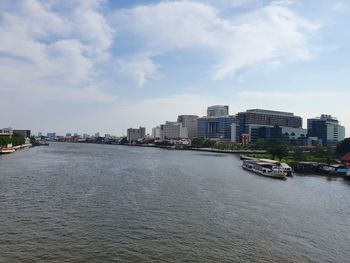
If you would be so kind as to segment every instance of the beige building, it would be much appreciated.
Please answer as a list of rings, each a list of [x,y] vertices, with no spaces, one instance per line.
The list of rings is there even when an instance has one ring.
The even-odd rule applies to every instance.
[[[188,138],[188,130],[182,126],[182,123],[175,122],[171,122],[167,121],[166,123],[161,125],[160,128],[160,139],[162,140],[175,139],[179,139]]]
[[[158,126],[153,128],[152,129],[152,138],[160,138],[160,127]]]
[[[129,143],[135,142],[139,140],[141,140],[145,138],[146,129],[144,127],[140,127],[137,129],[129,128],[127,131],[127,139]]]
[[[187,128],[188,134],[188,138],[191,139],[196,138],[197,136],[197,119],[200,118],[196,115],[179,115],[177,121],[177,122],[182,124],[182,127]]]

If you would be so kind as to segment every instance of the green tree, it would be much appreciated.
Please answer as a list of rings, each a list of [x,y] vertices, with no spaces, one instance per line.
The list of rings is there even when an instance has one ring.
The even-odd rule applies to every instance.
[[[273,140],[269,141],[267,150],[272,156],[274,160],[276,157],[280,160],[285,157],[288,156],[289,152],[289,146],[285,143],[279,140]]]
[[[32,144],[36,143],[36,140],[34,136],[31,136],[30,139],[30,143]]]
[[[266,150],[268,147],[268,141],[264,139],[258,139],[256,143],[255,144],[255,148],[259,150]]]
[[[194,138],[191,143],[193,147],[198,148],[199,148],[203,147],[204,141],[204,139],[200,138]]]
[[[215,145],[215,141],[209,140],[204,140],[203,145],[202,147],[207,148],[211,148]]]
[[[303,150],[303,149],[296,147],[295,149],[294,147],[293,157],[295,161],[301,161],[305,160],[306,156]]]
[[[350,152],[350,138],[347,138],[345,139],[337,145],[335,152],[336,156],[340,158],[349,152]]]
[[[0,136],[0,146],[5,146],[10,143],[12,142],[12,140],[10,136]]]
[[[21,145],[25,143],[25,139],[23,135],[14,133],[12,136],[12,142],[13,146],[16,146]]]

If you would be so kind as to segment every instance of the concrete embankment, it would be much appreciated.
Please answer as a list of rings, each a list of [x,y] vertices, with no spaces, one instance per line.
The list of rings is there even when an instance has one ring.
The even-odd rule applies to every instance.
[[[266,151],[260,150],[223,150],[212,148],[203,148],[185,147],[171,146],[157,145],[137,144],[124,144],[124,146],[144,147],[161,148],[175,150],[182,150],[199,151],[204,152],[219,153],[238,154],[262,154],[266,153]]]

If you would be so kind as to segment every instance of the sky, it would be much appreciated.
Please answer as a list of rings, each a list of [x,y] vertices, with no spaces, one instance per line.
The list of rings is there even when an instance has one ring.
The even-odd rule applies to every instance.
[[[30,129],[34,132],[78,133],[125,134],[128,127],[144,126],[150,134],[151,128],[167,121],[175,121],[180,114],[195,114],[204,117],[207,106],[219,104],[229,105],[231,114],[255,108],[292,112],[303,117],[305,127],[307,118],[328,114],[335,116],[346,128],[346,135],[350,137],[350,0],[282,0],[278,1],[256,0],[186,0],[182,1],[136,0],[109,1],[105,0],[1,0],[0,5],[0,126],[21,129]]]

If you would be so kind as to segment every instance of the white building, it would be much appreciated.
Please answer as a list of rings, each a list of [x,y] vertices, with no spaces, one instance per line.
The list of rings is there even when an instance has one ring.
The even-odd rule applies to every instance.
[[[135,142],[139,140],[141,140],[145,138],[146,130],[144,127],[138,127],[140,128],[136,129],[131,128],[127,129],[127,139],[129,143]]]
[[[160,138],[160,127],[158,126],[153,128],[152,129],[152,138]]]
[[[227,105],[214,105],[207,108],[207,117],[217,117],[228,116],[229,114],[229,106]]]
[[[182,123],[175,122],[171,122],[167,121],[166,123],[161,125],[160,128],[160,138],[161,140],[178,139],[188,138],[188,130],[182,126]]]
[[[182,124],[182,127],[187,128],[188,134],[188,138],[191,139],[196,138],[197,136],[197,122],[198,116],[196,115],[179,115],[177,121],[177,122]]]
[[[13,135],[13,129],[9,127],[10,128],[3,128],[0,130],[0,134],[3,135]]]

